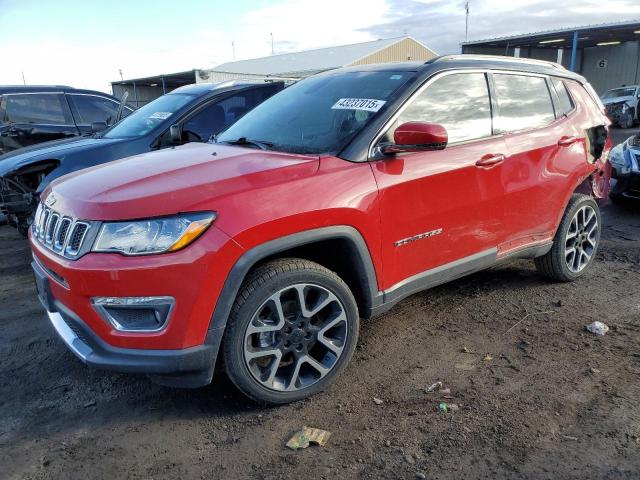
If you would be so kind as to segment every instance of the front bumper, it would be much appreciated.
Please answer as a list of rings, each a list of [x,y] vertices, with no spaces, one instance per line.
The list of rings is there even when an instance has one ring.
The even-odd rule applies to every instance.
[[[101,340],[85,322],[53,296],[48,286],[49,276],[35,260],[32,265],[40,300],[47,311],[48,318],[56,332],[73,354],[86,364],[95,368],[119,372],[147,374],[158,383],[169,386],[192,388],[203,386],[210,383],[213,375],[218,351],[224,328],[209,329],[203,345],[183,349],[165,350],[135,349],[114,347]]]
[[[210,383],[225,324],[216,325],[210,320],[227,273],[241,252],[239,247],[215,227],[211,228],[189,248],[171,254],[130,257],[115,254],[90,253],[77,260],[66,259],[44,247],[30,235],[31,245],[34,260],[32,266],[40,300],[47,311],[51,324],[71,351],[86,364],[98,368],[122,372],[132,372],[150,375],[154,381],[168,386],[197,387]],[[160,295],[175,298],[175,304],[166,326],[161,330],[147,333],[119,331],[99,314],[92,302],[94,297],[145,297]]]

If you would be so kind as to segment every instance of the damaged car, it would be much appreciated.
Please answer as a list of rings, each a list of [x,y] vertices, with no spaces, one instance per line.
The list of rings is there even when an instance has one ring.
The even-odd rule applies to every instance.
[[[640,202],[640,132],[612,149],[610,155],[610,161],[612,168],[611,190],[610,197],[615,203],[634,202]]]
[[[217,84],[207,83],[190,85],[179,88],[141,107],[109,129],[85,138],[55,141],[20,150],[0,157],[0,214],[4,214],[25,235],[38,200],[39,195],[52,180],[75,171],[134,155],[193,142],[206,142],[214,135],[230,125],[263,101],[283,89],[286,84],[281,81],[234,81]]]
[[[133,109],[111,95],[95,91],[62,86],[0,86],[0,155],[29,146],[53,140],[89,135],[106,128],[131,113]]]
[[[222,365],[235,386],[260,403],[282,404],[306,398],[329,387],[347,366],[357,346],[360,321],[380,314],[415,293],[513,259],[530,259],[543,277],[566,283],[585,275],[596,261],[602,226],[598,200],[608,193],[609,121],[596,94],[583,77],[556,64],[504,57],[453,55],[422,62],[360,65],[328,71],[306,78],[262,103],[208,143],[192,143],[84,170],[52,182],[43,193],[29,234],[37,292],[53,329],[80,360],[96,368],[146,374],[162,385],[199,388],[212,382],[216,364]]]
[[[614,124],[623,128],[630,128],[640,120],[639,104],[640,96],[640,86],[636,85],[630,85],[612,89],[607,91],[602,97],[602,101],[606,109],[607,115]]]

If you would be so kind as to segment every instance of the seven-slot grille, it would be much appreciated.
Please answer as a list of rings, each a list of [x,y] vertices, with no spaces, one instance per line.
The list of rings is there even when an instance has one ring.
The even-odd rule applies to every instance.
[[[71,259],[76,257],[82,248],[87,232],[90,227],[89,223],[67,216],[65,216],[40,203],[36,211],[32,228],[32,235],[40,244],[57,253]]]

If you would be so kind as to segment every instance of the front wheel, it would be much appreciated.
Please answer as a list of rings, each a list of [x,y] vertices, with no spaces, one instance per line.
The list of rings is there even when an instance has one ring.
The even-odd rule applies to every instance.
[[[223,350],[226,371],[233,382],[245,395],[261,403],[282,404],[302,399],[323,390],[334,381],[350,360],[356,345],[359,326],[359,318],[355,299],[346,284],[333,272],[316,263],[299,259],[283,259],[270,262],[258,268],[248,277],[236,299],[225,334]]]
[[[596,202],[590,196],[579,194],[573,194],[555,236],[551,250],[543,256],[535,259],[536,268],[543,274],[552,279],[566,282],[574,280],[583,275],[592,265],[598,248],[601,230],[601,218],[599,208]]]

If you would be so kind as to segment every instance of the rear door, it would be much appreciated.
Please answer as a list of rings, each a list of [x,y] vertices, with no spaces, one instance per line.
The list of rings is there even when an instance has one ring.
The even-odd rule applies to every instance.
[[[502,230],[504,205],[502,181],[505,146],[501,137],[492,135],[491,103],[486,74],[482,72],[444,74],[429,81],[424,89],[412,98],[380,141],[390,141],[396,127],[406,122],[415,121],[441,124],[448,130],[449,143],[445,150],[397,154],[371,163],[380,192],[384,269],[384,288],[404,288],[401,282],[411,277],[442,266],[461,269],[474,269],[481,262],[491,263],[496,248],[504,238]]]
[[[584,138],[574,127],[571,118],[573,114],[573,105],[570,99],[564,98],[566,112],[561,112],[558,104],[554,106],[555,88],[546,76],[520,73],[492,73],[492,83],[496,104],[495,126],[497,134],[503,132],[508,154],[503,169],[503,181],[505,193],[505,212],[504,216],[507,240],[501,249],[507,252],[529,244],[551,239],[567,195],[568,178],[574,173],[577,164],[584,163]]]
[[[4,152],[27,146],[51,140],[75,136],[79,134],[72,117],[67,101],[62,93],[48,93],[32,93],[4,94],[0,107],[3,117],[4,130],[0,133]]]

